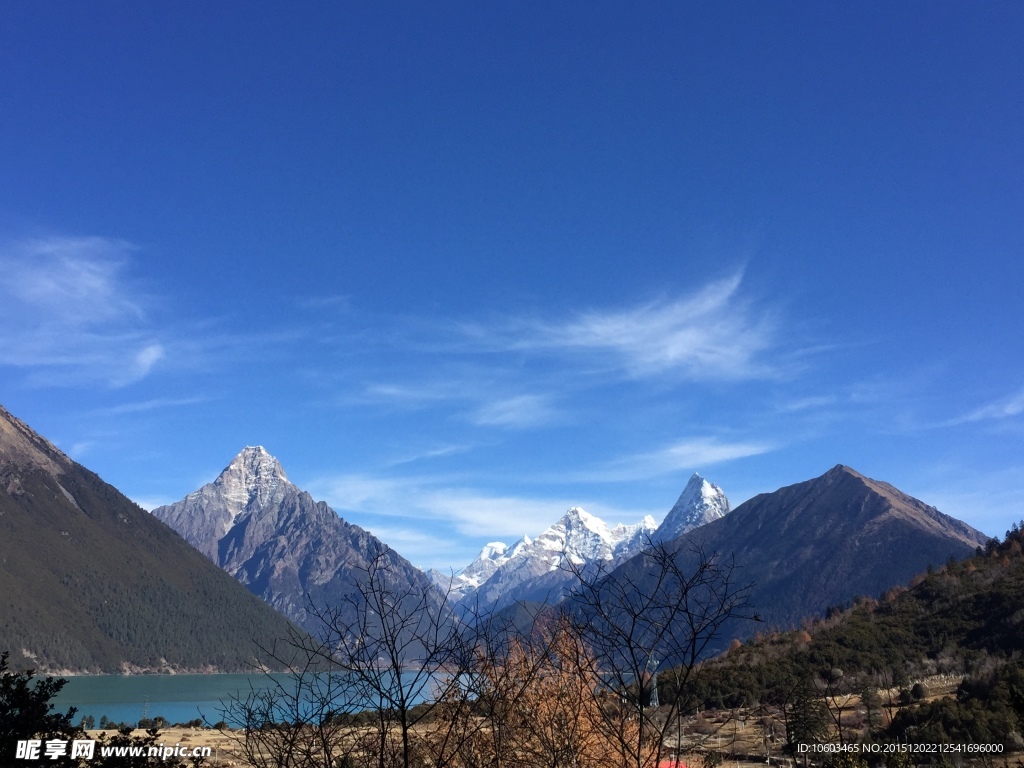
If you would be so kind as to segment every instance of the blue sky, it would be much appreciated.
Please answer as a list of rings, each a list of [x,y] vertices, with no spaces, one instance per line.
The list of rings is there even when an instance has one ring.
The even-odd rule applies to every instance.
[[[536,534],[574,504],[616,523],[665,514],[694,470],[722,486],[734,503],[846,463],[996,535],[1024,516],[1024,45],[1024,8],[1018,3],[449,3],[443,4],[85,3],[5,4],[0,42],[0,403],[144,506],[173,501],[213,478],[245,444],[262,444],[281,460],[291,479],[422,566],[460,567],[486,542]]]

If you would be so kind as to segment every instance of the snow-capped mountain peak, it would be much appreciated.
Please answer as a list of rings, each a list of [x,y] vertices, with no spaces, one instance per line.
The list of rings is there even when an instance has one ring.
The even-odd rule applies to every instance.
[[[673,540],[695,528],[725,516],[730,510],[730,503],[721,488],[701,477],[697,472],[690,479],[674,505],[658,528],[653,538],[655,542],[665,542]]]
[[[541,578],[571,580],[571,575],[565,571],[565,567],[589,566],[597,563],[616,564],[640,550],[656,527],[654,520],[648,516],[638,524],[609,526],[605,521],[579,507],[572,507],[556,522],[535,538],[525,537],[489,563],[500,563],[485,579],[474,587],[468,585],[464,595],[478,589],[478,595],[485,604],[500,604],[517,599],[520,590],[527,588]],[[463,571],[459,578],[477,567],[483,556],[483,551],[480,557]]]
[[[501,542],[490,542],[483,547],[479,556],[478,559],[492,561],[497,559],[504,555],[508,548],[507,545]]]

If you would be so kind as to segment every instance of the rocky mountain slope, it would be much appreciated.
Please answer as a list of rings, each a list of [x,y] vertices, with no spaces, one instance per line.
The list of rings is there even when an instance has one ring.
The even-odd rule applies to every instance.
[[[344,520],[324,502],[319,502],[290,482],[279,462],[260,445],[242,450],[215,480],[175,503],[152,510],[154,515],[182,534],[193,546],[276,609],[312,633],[321,630],[322,623],[315,614],[326,609],[352,610],[358,583],[365,575],[372,553],[380,551],[389,574],[389,586],[397,592],[409,591],[433,592],[429,578],[365,530]]]
[[[10,650],[12,667],[34,666],[42,670],[117,673],[129,670],[160,670],[251,671],[257,656],[257,643],[266,646],[287,635],[291,626],[283,617],[248,592],[189,546],[181,537],[0,407],[0,643],[0,650]]]

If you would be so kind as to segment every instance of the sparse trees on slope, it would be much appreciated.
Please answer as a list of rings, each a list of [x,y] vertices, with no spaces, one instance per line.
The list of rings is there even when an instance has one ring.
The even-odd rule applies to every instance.
[[[408,768],[424,764],[440,768],[651,768],[660,760],[667,729],[678,726],[673,719],[689,710],[696,665],[727,620],[748,617],[747,586],[737,583],[734,568],[696,549],[685,559],[668,544],[652,546],[639,565],[647,575],[657,574],[655,588],[641,591],[628,574],[579,574],[579,586],[562,614],[546,613],[527,634],[496,626],[484,616],[458,619],[447,601],[430,584],[412,584],[393,578],[386,547],[371,553],[354,592],[343,605],[319,614],[324,630],[317,643],[293,637],[292,647],[302,661],[300,680],[306,679],[306,697],[278,690],[240,702],[243,720],[259,731],[247,735],[249,755],[263,755],[256,768],[304,768],[347,761],[368,768]],[[366,710],[358,738],[348,742],[334,724],[345,721],[351,705]],[[660,674],[663,691],[660,712],[654,712]]]

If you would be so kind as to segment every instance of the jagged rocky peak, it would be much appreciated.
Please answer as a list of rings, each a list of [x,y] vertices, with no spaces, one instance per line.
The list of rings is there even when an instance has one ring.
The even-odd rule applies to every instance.
[[[193,492],[177,503],[152,510],[153,514],[179,532],[189,542],[253,592],[303,628],[315,633],[323,629],[316,615],[343,605],[344,621],[352,620],[357,607],[350,600],[358,580],[378,551],[385,560],[392,588],[412,594],[429,586],[423,574],[366,531],[343,520],[326,504],[290,482],[277,459],[261,446],[249,446],[242,450],[214,481]]]
[[[666,516],[654,537],[655,541],[670,541],[700,526],[724,517],[730,510],[730,503],[721,488],[705,479],[695,472],[691,477],[675,504]]]
[[[215,482],[224,494],[226,500],[244,507],[253,501],[266,502],[281,485],[291,485],[279,461],[262,446],[246,446],[222,472]]]
[[[218,542],[232,527],[238,518],[249,512],[271,508],[285,496],[299,491],[289,481],[278,460],[261,446],[247,446],[236,456],[215,480],[190,493],[181,501],[154,509],[152,514],[176,530],[198,549],[219,564]]]

